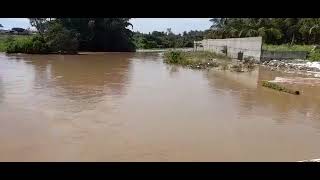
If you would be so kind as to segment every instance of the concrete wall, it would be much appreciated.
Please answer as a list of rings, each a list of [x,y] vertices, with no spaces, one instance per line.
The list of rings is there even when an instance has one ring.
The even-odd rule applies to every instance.
[[[224,50],[225,47],[227,50],[226,55],[232,58],[238,58],[238,53],[241,52],[243,53],[243,58],[250,57],[254,58],[255,60],[260,61],[261,53],[262,41],[262,37],[250,37],[248,38],[241,38],[219,39],[205,39],[201,41],[195,41],[194,44],[194,50],[197,51],[202,51],[202,50],[215,52],[216,53],[224,54],[223,50]],[[198,47],[200,46],[198,45],[202,46],[204,47]]]
[[[303,51],[269,51],[263,50],[261,56],[261,61],[271,60],[275,59],[276,60],[293,59],[306,59],[307,57],[307,53],[309,52]]]

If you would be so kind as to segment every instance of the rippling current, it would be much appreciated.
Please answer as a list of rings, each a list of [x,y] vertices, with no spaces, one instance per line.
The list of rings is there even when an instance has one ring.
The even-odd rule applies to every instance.
[[[160,53],[105,53],[103,54],[73,55],[10,55],[0,54],[0,161],[296,161],[320,157],[320,86],[313,83],[302,85],[297,84],[293,86],[303,93],[298,96],[284,93],[261,87],[259,80],[272,80],[276,78],[290,78],[295,75],[267,70],[261,67],[250,73],[234,73],[219,71],[206,71],[192,70],[164,64]]]

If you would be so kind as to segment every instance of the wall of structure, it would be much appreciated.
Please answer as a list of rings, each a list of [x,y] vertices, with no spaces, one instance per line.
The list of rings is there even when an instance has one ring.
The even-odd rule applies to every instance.
[[[307,57],[308,52],[306,51],[269,51],[263,50],[261,56],[261,61],[272,60],[276,60],[293,59],[306,59]]]
[[[194,50],[197,51],[203,51],[201,50],[209,51],[222,54],[225,54],[230,57],[238,59],[238,58],[242,59],[247,57],[251,57],[256,60],[260,62],[261,55],[262,41],[262,37],[250,37],[248,38],[240,38],[218,39],[205,39],[201,41],[195,41],[194,44]]]

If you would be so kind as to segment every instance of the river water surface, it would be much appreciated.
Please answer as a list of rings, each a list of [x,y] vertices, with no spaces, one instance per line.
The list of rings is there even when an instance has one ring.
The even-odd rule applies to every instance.
[[[220,71],[206,71],[192,70],[164,64],[160,53],[104,53],[100,54],[74,55],[10,55],[0,54],[0,161],[295,161],[320,158],[320,88],[317,84],[295,85],[303,94],[296,96],[261,87],[259,80],[271,80],[277,77],[289,77],[294,75],[268,71],[262,67],[251,73],[232,73]]]

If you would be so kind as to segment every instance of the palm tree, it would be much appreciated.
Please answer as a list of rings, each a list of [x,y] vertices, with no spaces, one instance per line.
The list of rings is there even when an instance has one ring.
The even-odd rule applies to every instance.
[[[285,18],[284,23],[285,23],[287,27],[287,32],[286,32],[290,37],[291,35],[291,43],[289,44],[293,45],[295,41],[296,35],[298,34],[299,24],[299,18]]]
[[[307,37],[307,41],[310,42],[310,39],[314,38],[313,39],[313,43],[317,43],[318,41],[319,36],[320,32],[320,18],[303,18],[305,19],[301,19],[301,21],[299,23],[300,26],[299,31],[304,37]]]

